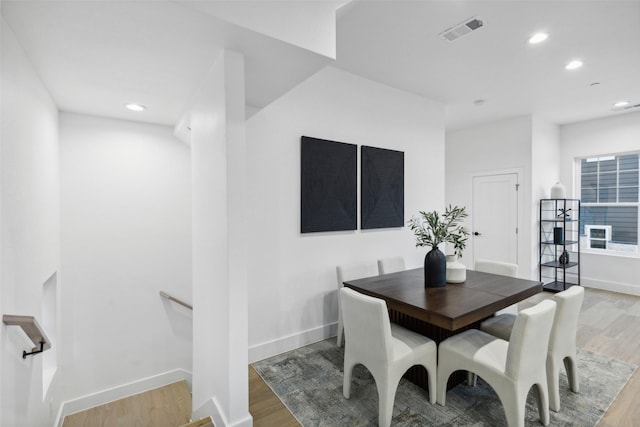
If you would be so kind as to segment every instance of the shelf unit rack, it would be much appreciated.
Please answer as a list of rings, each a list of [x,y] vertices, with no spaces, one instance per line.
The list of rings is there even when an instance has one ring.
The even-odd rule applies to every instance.
[[[574,285],[580,285],[580,199],[541,199],[539,217],[540,222],[539,231],[539,280],[543,282],[545,291],[560,292]]]

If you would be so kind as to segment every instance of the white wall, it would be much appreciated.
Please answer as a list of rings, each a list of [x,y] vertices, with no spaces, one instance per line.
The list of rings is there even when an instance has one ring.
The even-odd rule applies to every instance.
[[[69,400],[178,369],[191,370],[192,313],[160,297],[159,290],[191,302],[191,173],[189,148],[174,138],[170,127],[67,113],[60,113],[60,128],[62,243],[62,317],[64,335],[61,342],[64,374],[64,400]]]
[[[616,115],[606,118],[565,125],[560,128],[560,138],[561,142],[560,155],[561,180],[567,187],[568,194],[578,198],[574,173],[575,169],[575,158],[631,151],[637,152],[640,148],[640,113],[636,112]],[[640,295],[640,284],[638,280],[640,276],[640,258],[581,253],[581,281],[583,285]]]
[[[366,262],[374,269],[377,258],[395,255],[404,255],[409,268],[422,265],[426,248],[416,249],[412,233],[406,228],[300,234],[300,139],[303,135],[348,143],[400,150],[405,152],[405,221],[419,210],[441,209],[444,205],[444,115],[442,106],[427,99],[381,85],[334,68],[328,67],[307,80],[251,118],[247,123],[249,190],[250,209],[246,225],[249,235],[248,275],[249,279],[249,332],[250,360],[255,361],[326,337],[335,332],[337,316],[337,293],[336,264]]]
[[[539,242],[540,238],[539,225],[539,200],[543,198],[549,198],[551,186],[559,180],[560,170],[560,150],[559,127],[553,123],[547,122],[541,119],[534,117],[532,123],[532,200],[532,204],[533,212],[531,218],[531,277],[535,278],[539,277]]]
[[[538,200],[542,198],[549,198],[551,186],[560,179],[560,131],[558,125],[534,117],[532,123],[532,192],[533,200]]]
[[[1,256],[2,238],[3,232],[2,234],[3,227],[2,223],[3,219],[2,202],[2,175],[0,172],[0,310],[4,309],[2,294],[3,294],[2,265],[3,264]],[[2,378],[3,367],[4,337],[5,333],[3,329],[0,329],[0,378]],[[0,105],[0,167],[2,163],[2,136],[4,132],[2,124],[4,122],[1,115],[4,105]],[[0,40],[5,38],[2,34],[3,28],[5,26],[4,21],[0,16]],[[2,70],[3,56],[1,53],[5,50],[0,48],[0,70]],[[0,423],[2,423],[3,411],[2,405],[0,403]],[[0,384],[0,402],[3,402],[2,395],[2,387]],[[2,78],[0,73],[0,95],[2,92],[1,84]],[[1,4],[2,0],[0,0],[0,9],[2,8]],[[0,97],[0,102],[3,100]]]
[[[51,275],[58,271],[60,262],[58,152],[57,110],[50,97],[6,23],[2,21],[1,48],[2,101],[1,134],[1,179],[0,278],[1,314],[33,315],[42,323],[42,286]],[[0,424],[6,426],[50,425],[55,414],[59,376],[55,378],[47,397],[43,396],[42,375],[42,356],[35,356],[22,360],[22,351],[31,349],[33,345],[18,327],[0,324],[1,394],[2,416]]]
[[[253,421],[248,411],[247,302],[246,254],[249,244],[245,239],[249,229],[245,218],[249,217],[246,207],[246,154],[244,100],[244,57],[238,53],[225,51],[214,64],[200,88],[190,111],[192,157],[193,213],[193,284],[194,306],[193,383],[193,406],[195,418],[212,415],[216,426],[250,426]]]
[[[475,127],[446,133],[446,203],[467,207],[469,217],[466,222],[470,229],[473,222],[472,189],[473,176],[505,172],[519,172],[519,206],[523,207],[518,219],[519,236],[518,243],[518,260],[520,276],[526,278],[530,277],[532,254],[532,244],[531,240],[532,230],[532,201],[531,192],[532,120],[530,116],[523,116],[495,122]],[[473,237],[470,236],[463,260],[470,269],[473,265]]]
[[[554,124],[534,117],[532,130],[531,159],[532,176],[531,181],[533,201],[550,197],[551,187],[554,183],[560,180],[560,128]]]
[[[222,19],[260,33],[335,59],[336,51],[336,9],[341,5],[349,2],[349,0],[327,1],[329,0],[296,2],[288,1],[268,1],[255,1],[210,2],[197,4],[196,7],[206,11]]]

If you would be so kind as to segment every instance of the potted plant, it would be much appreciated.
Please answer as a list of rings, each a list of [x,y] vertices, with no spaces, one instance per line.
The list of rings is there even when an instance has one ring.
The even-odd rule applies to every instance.
[[[469,233],[461,224],[462,220],[467,217],[466,208],[448,205],[443,214],[433,211],[428,212],[420,211],[418,217],[412,217],[409,222],[409,227],[414,233],[416,237],[416,248],[425,246],[433,248],[426,254],[424,263],[425,275],[425,287],[437,287],[446,285],[446,257],[437,247],[442,243],[449,243],[453,245],[455,255],[460,257],[466,245]]]

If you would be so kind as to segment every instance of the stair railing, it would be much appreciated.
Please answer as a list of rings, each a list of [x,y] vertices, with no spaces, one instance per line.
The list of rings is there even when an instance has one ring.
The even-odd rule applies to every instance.
[[[29,352],[23,350],[23,359],[26,359],[27,356],[41,353],[46,350],[51,348],[51,343],[45,334],[43,330],[37,321],[33,316],[13,315],[4,314],[3,317],[3,323],[9,325],[21,327],[28,337],[36,346]]]
[[[163,291],[160,291],[160,296],[169,300],[185,307],[189,309],[189,310],[193,310],[193,306],[189,304],[167,293]]]

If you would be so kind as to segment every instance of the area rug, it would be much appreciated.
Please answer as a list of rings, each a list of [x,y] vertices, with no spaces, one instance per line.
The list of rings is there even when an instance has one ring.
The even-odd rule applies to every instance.
[[[361,364],[354,369],[351,397],[347,400],[343,397],[342,390],[343,348],[336,347],[334,339],[329,339],[252,364],[255,369],[304,427],[323,426],[378,426],[378,402],[377,391],[372,376]],[[475,388],[462,384],[447,392],[446,406],[429,404],[427,392],[407,380],[402,379],[395,398],[392,426],[454,426],[493,427],[507,425],[502,406],[495,392],[479,378]],[[569,391],[566,375],[562,372],[560,380],[561,412],[551,412],[551,426],[595,426],[635,370],[635,366],[581,349],[578,354],[578,370],[580,377],[580,394]],[[540,426],[535,394],[532,389],[528,397],[525,420],[525,426]]]

